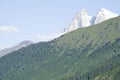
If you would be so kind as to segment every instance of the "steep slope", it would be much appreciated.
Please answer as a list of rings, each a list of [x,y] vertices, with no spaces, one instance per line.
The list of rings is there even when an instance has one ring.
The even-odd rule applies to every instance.
[[[115,80],[119,79],[120,65],[120,17],[116,17],[118,18],[111,19],[102,23],[93,26],[75,30],[75,31],[70,32],[52,41],[48,42],[41,42],[37,44],[34,44],[30,46],[26,47],[7,55],[0,58],[0,80],[104,80],[104,76],[106,80]],[[106,76],[111,76],[111,78],[110,79]]]
[[[65,29],[64,31],[65,33],[68,32],[78,29],[78,28],[87,27],[91,25],[97,24],[106,20],[110,19],[111,18],[118,17],[119,15],[108,10],[104,8],[101,8],[99,12],[98,10],[98,13],[94,16],[89,16],[87,12],[87,10],[83,9],[76,15],[70,23]]]
[[[87,10],[83,9],[73,18],[73,19],[69,25],[68,26],[67,28],[66,26],[65,32],[67,32],[80,28],[78,27],[83,27],[90,26],[91,25],[90,21],[92,17],[93,16],[89,16],[87,12]]]
[[[95,17],[94,25],[95,24],[97,24],[104,21],[114,17],[117,17],[119,15],[117,14],[112,12],[106,9],[102,8],[97,14]]]
[[[30,45],[34,43],[33,42],[28,40],[29,41],[24,41],[17,45],[12,47],[1,50],[0,51],[0,57],[1,57],[14,51],[18,50],[22,48]]]

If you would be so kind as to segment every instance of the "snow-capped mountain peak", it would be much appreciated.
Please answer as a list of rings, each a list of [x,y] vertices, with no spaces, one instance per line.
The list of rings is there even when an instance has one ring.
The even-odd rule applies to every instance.
[[[82,9],[80,12],[79,11],[77,15],[82,15],[80,16],[84,15],[88,15],[87,10],[86,9]]]
[[[68,32],[75,30],[82,27],[86,27],[92,25],[97,24],[104,21],[109,19],[112,18],[119,16],[119,15],[108,10],[104,8],[101,8],[99,12],[98,11],[97,15],[93,16],[89,16],[86,9],[83,9],[78,13],[76,15],[72,20],[68,26],[66,27],[64,31],[65,33]]]
[[[94,24],[96,24],[104,21],[111,18],[119,16],[119,15],[108,10],[104,8],[101,8],[99,12],[97,13],[96,18],[94,22]]]
[[[79,13],[76,14],[74,18],[73,18],[71,22],[68,26],[69,27],[65,28],[65,32],[68,32],[79,28],[80,27],[85,27],[90,25],[90,20],[92,17],[93,16],[89,16],[86,9],[82,9]]]

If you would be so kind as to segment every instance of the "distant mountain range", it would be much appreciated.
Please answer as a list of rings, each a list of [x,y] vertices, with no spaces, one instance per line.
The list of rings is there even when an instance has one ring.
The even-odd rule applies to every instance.
[[[99,12],[94,16],[89,16],[89,14],[88,14],[86,9],[82,9],[79,13],[77,13],[70,23],[65,29],[64,31],[65,33],[79,28],[86,27],[96,24],[100,23],[111,18],[113,18],[119,16],[119,15],[108,10],[103,8],[101,8]]]
[[[32,44],[33,44],[33,42],[28,40],[26,41],[24,41],[20,43],[15,46],[8,48],[6,48],[2,50],[0,50],[0,57],[1,57],[12,52],[20,49],[24,47],[26,47]]]

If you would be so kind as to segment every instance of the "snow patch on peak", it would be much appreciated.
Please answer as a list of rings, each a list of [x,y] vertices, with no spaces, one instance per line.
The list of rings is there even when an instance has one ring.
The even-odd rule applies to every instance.
[[[74,18],[73,18],[71,22],[68,26],[67,29],[66,27],[64,31],[67,32],[77,29],[80,27],[83,27],[90,26],[90,21],[92,17],[93,16],[89,16],[86,9],[82,9],[79,13],[78,12]]]
[[[119,16],[119,15],[108,10],[104,8],[100,8],[102,9],[97,13],[96,18],[94,22],[94,24],[97,24],[111,18]]]
[[[104,8],[101,8],[100,11],[110,11]]]
[[[82,9],[79,13],[78,11],[78,15],[88,15],[88,14],[86,9]]]
[[[119,15],[108,10],[104,8],[101,8],[99,12],[98,12],[96,16],[89,16],[86,9],[82,9],[81,11],[77,13],[70,23],[64,30],[65,33],[68,32],[78,29],[78,28],[87,27],[91,25],[97,24],[104,21],[109,19],[112,18],[119,16]]]

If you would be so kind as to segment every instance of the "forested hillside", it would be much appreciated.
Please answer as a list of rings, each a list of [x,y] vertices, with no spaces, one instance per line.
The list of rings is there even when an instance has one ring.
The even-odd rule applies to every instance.
[[[17,51],[15,51],[7,55],[0,58],[0,80],[119,80],[120,78],[120,17],[117,17],[101,23],[99,24],[84,28],[81,28],[68,33],[52,41],[48,42],[42,42],[35,44],[33,44],[25,48],[23,48]]]

